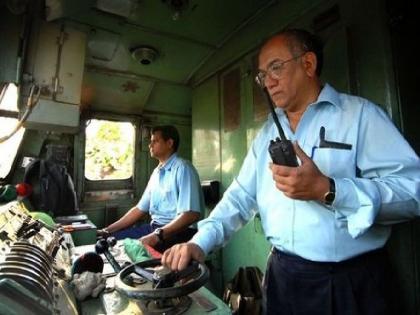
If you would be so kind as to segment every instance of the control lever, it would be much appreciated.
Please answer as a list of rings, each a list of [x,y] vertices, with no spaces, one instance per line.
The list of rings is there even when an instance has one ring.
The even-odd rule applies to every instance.
[[[117,241],[116,241],[115,237],[108,237],[107,239],[103,238],[100,239],[96,242],[95,247],[95,252],[98,254],[104,254],[107,259],[116,273],[120,272],[122,269],[118,262],[116,261],[114,257],[109,251],[109,247],[111,246],[111,247],[115,245]]]
[[[25,218],[18,230],[15,233],[16,237],[19,238],[27,231],[29,225],[30,219],[28,216],[27,218]]]
[[[57,255],[58,250],[59,250],[61,245],[64,240],[64,237],[59,232],[55,231],[54,230],[53,237],[53,238],[49,245],[47,247],[46,251],[49,256],[53,258]]]
[[[35,235],[40,231],[42,227],[41,223],[37,221],[34,221],[30,223],[25,225],[26,226],[22,225],[22,227],[24,228],[20,229],[20,232],[18,236],[20,236],[25,239],[28,239]]]
[[[22,238],[27,239],[31,238],[32,237],[38,233],[39,233],[40,229],[40,228],[41,227],[38,226],[34,227],[34,229],[30,230],[23,235]]]

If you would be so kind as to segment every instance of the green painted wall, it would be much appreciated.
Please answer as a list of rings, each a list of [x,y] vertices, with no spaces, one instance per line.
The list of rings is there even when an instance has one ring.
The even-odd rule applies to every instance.
[[[2,13],[0,21],[0,38],[0,47],[3,47],[0,51],[0,82],[18,82],[18,76],[20,75],[21,59],[19,56],[20,50],[19,52],[20,38],[20,33],[23,29],[22,16],[13,15],[10,11],[3,8],[0,3],[0,7],[3,12]]]
[[[192,157],[193,163],[199,174],[201,180],[215,180],[221,182],[221,172],[220,163],[221,159],[220,128],[220,111],[219,98],[218,79],[215,75],[193,91],[192,98],[192,102],[197,105],[192,107],[192,137],[192,146],[193,144]],[[207,287],[220,295],[222,293],[224,285],[222,267],[223,269],[222,252],[218,251],[208,257],[207,262],[212,276]],[[206,217],[212,209],[212,206],[206,208]]]
[[[230,184],[242,165],[242,161],[253,138],[261,123],[255,123],[253,119],[252,94],[249,78],[245,77],[241,82],[241,101],[244,105],[240,113],[241,123],[240,127],[232,131],[224,131],[223,114],[220,101],[220,85],[218,76],[214,76],[193,91],[192,121],[193,162],[199,172],[201,180],[218,180],[221,184],[221,190],[225,191]],[[257,265],[264,271],[269,245],[263,235],[259,219],[255,219],[235,235],[226,247],[220,250],[210,257],[212,269],[212,289],[220,295],[226,281],[232,278],[239,266],[248,265]],[[245,74],[248,68],[247,64],[242,62],[238,67],[245,69]],[[253,253],[251,258],[249,252]]]
[[[215,75],[193,91],[192,102],[194,105],[192,108],[192,144],[193,146],[192,157],[194,164],[200,175],[201,180],[221,180],[220,163],[220,107],[219,100],[218,79]]]

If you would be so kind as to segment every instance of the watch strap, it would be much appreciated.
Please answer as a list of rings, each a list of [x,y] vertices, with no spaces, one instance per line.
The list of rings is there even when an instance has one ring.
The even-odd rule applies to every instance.
[[[162,228],[158,228],[154,230],[154,235],[155,233],[158,237],[160,241],[164,241],[163,236],[163,232],[164,232]]]
[[[335,187],[335,180],[329,177],[328,179],[329,181],[329,190],[324,196],[324,203],[327,205],[331,206],[333,203],[335,199],[336,188]]]

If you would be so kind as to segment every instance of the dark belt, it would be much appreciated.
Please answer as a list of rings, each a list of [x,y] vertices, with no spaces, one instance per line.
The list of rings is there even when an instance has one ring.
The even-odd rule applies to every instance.
[[[150,225],[153,230],[157,229],[155,228],[160,228],[164,226],[165,225],[161,225],[153,221],[149,223],[151,224]]]
[[[298,265],[304,268],[306,267],[317,270],[325,270],[332,271],[347,270],[365,264],[373,263],[381,261],[383,263],[386,258],[386,252],[384,248],[382,248],[367,252],[349,259],[338,262],[321,262],[308,260],[296,255],[295,255],[281,251],[274,247],[272,248],[272,254],[276,256],[280,263],[284,263]]]

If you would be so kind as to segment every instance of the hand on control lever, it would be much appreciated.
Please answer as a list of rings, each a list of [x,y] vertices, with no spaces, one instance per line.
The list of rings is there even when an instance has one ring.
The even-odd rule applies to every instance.
[[[103,229],[96,230],[98,231],[96,232],[98,237],[103,238],[108,238],[110,236],[110,232],[105,228]]]

